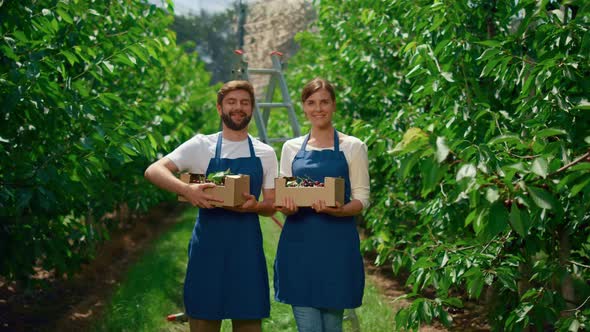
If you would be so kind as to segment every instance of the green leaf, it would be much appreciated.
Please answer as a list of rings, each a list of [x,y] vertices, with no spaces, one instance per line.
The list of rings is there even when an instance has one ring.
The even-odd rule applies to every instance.
[[[59,8],[56,10],[60,17],[66,22],[70,24],[73,24],[73,20],[71,16],[64,10],[60,8]]]
[[[479,44],[485,46],[486,46],[493,48],[501,47],[502,43],[496,40],[486,40],[482,41],[476,41],[475,44]]]
[[[472,222],[478,215],[478,210],[474,209],[469,213],[464,222],[464,226],[467,226],[472,223]]]
[[[571,173],[562,178],[556,187],[557,191],[560,191],[567,186],[572,182],[585,175],[585,173],[581,172],[571,172]]]
[[[479,236],[485,228],[486,224],[486,222],[488,219],[489,213],[489,209],[487,208],[484,208],[480,209],[478,214],[473,223],[473,228],[475,233]]]
[[[500,198],[497,187],[491,187],[486,190],[486,199],[491,203],[497,202],[496,201]]]
[[[420,166],[420,172],[422,179],[422,185],[421,196],[424,197],[430,193],[437,185],[440,179],[441,175],[441,170],[437,162],[432,158],[428,158],[422,162]]]
[[[437,149],[436,150],[436,157],[438,162],[440,163],[446,160],[450,150],[446,143],[446,141],[444,137],[437,137],[436,144]]]
[[[416,46],[416,41],[412,41],[410,42],[404,47],[403,52],[406,53],[410,50],[415,50]]]
[[[230,169],[228,169],[224,171],[221,171],[209,174],[207,177],[207,179],[213,182],[218,185],[224,184],[223,183],[226,176],[227,175],[231,174],[231,173]]]
[[[444,256],[443,254],[443,258],[440,265],[441,268],[445,266],[448,263],[449,259],[448,252],[445,251]]]
[[[575,107],[576,109],[585,110],[587,111],[590,110],[590,102],[588,100],[584,99],[582,100],[581,100],[579,104]]]
[[[461,181],[462,179],[469,178],[473,178],[475,177],[477,173],[476,168],[474,165],[470,164],[466,164],[461,167],[457,173],[456,177],[456,181]]]
[[[456,308],[463,308],[464,306],[460,298],[452,297],[441,300],[443,303],[447,304]]]
[[[140,46],[136,45],[133,45],[129,47],[132,52],[143,61],[148,63],[148,59],[145,53],[145,52]]]
[[[406,74],[406,78],[409,79],[420,74],[426,70],[422,67],[423,66],[419,64],[415,66]]]
[[[571,172],[581,171],[585,171],[590,170],[590,162],[585,162],[574,165],[567,170]]]
[[[568,133],[564,130],[555,128],[547,128],[549,129],[544,129],[537,132],[535,136],[535,137],[540,138],[542,138],[554,136],[563,135],[567,134]]]
[[[545,209],[554,209],[556,206],[556,202],[550,193],[543,189],[535,187],[529,186],[528,185],[527,189],[533,200],[538,207]]]
[[[416,271],[420,269],[424,269],[425,270],[438,266],[439,265],[434,262],[430,261],[427,257],[420,258],[417,262],[412,265],[412,271]]]
[[[114,66],[108,61],[103,61],[102,63],[109,71],[110,72],[112,73],[114,70]]]
[[[129,66],[134,66],[135,64],[136,63],[130,60],[130,59],[127,55],[120,53],[113,58],[115,61],[115,63],[123,64]]]
[[[73,65],[78,62],[78,58],[72,53],[66,50],[62,50],[61,53],[62,54],[63,54],[71,65]]]
[[[447,81],[453,83],[451,82],[455,82],[453,78],[453,76],[451,72],[441,72],[441,76],[443,76],[443,78]]]
[[[569,197],[573,197],[575,196],[582,190],[587,186],[590,184],[590,175],[587,175],[586,177],[581,180],[581,182],[573,186],[569,194]]]
[[[420,153],[414,153],[408,156],[407,156],[401,160],[400,165],[398,172],[402,178],[406,178],[410,173],[413,169],[413,168],[419,160],[420,158]]]
[[[568,332],[575,332],[579,331],[579,330],[581,326],[580,322],[576,319],[573,319],[568,328]]]
[[[526,224],[521,215],[521,212],[518,207],[516,203],[513,203],[511,207],[510,216],[510,220],[512,227],[521,237],[525,237],[528,233],[528,230],[529,226],[527,222]]]
[[[13,34],[19,41],[23,42],[27,42],[28,40],[28,39],[24,32],[19,30],[15,31],[14,30]]]
[[[546,178],[548,173],[548,163],[546,159],[542,157],[539,157],[534,160],[532,164],[531,171],[536,174],[543,178]]]
[[[477,62],[483,61],[488,59],[497,57],[501,52],[501,50],[494,48],[489,48],[485,50],[484,51],[476,60]]]
[[[154,150],[157,150],[158,148],[158,144],[156,140],[152,134],[149,134],[147,135],[150,142],[151,146]]]
[[[429,301],[423,301],[421,304],[421,310],[418,311],[422,313],[422,316],[424,320],[427,324],[431,323],[433,317],[433,313],[431,305]]]
[[[401,155],[419,150],[428,144],[428,135],[422,130],[418,128],[409,128],[404,134],[402,139],[390,153]]]
[[[122,144],[121,149],[126,155],[131,156],[137,156],[138,154],[134,149],[134,148],[131,144],[127,143],[123,145]]]
[[[483,288],[484,282],[483,275],[480,269],[476,267],[469,269],[464,275],[467,280],[467,287],[468,295],[472,298],[479,298],[480,295]]]
[[[490,239],[500,233],[506,230],[508,226],[509,216],[508,212],[506,208],[502,202],[498,201],[491,205],[489,216],[488,223],[485,234],[487,239]]]
[[[493,145],[503,143],[518,144],[522,144],[518,136],[514,135],[502,135],[495,137],[488,142],[488,145]]]

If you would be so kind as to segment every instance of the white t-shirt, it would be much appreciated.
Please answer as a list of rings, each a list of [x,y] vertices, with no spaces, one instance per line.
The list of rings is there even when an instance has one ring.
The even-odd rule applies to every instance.
[[[339,145],[340,149],[344,154],[348,164],[351,189],[351,198],[359,200],[362,204],[363,208],[367,208],[369,204],[370,188],[370,181],[368,169],[368,150],[366,144],[357,138],[339,133]],[[292,163],[296,155],[303,145],[304,140],[307,135],[286,141],[282,148],[280,167],[280,176],[287,177],[292,176]],[[334,150],[334,147],[326,148],[317,148],[309,145],[306,146],[306,151],[317,150]]]
[[[199,174],[205,174],[211,159],[215,158],[215,151],[219,133],[207,135],[198,134],[182,144],[166,156],[169,159],[174,163],[181,172],[187,172]],[[250,136],[254,149],[255,155],[261,159],[263,170],[263,189],[274,189],[274,180],[277,176],[278,172],[278,164],[276,154],[272,147]],[[231,141],[227,139],[222,139],[221,158],[233,159],[251,156],[247,139],[240,141]]]

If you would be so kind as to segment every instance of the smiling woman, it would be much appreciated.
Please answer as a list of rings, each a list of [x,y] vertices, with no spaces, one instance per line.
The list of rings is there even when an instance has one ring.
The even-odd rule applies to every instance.
[[[342,331],[343,310],[360,307],[362,302],[364,282],[363,264],[359,246],[359,237],[354,218],[368,205],[369,189],[368,158],[366,145],[357,138],[340,133],[333,127],[332,116],[336,110],[336,103],[334,89],[331,83],[321,78],[315,78],[303,88],[302,95],[303,110],[311,125],[311,131],[308,135],[287,141],[282,150],[280,175],[287,177],[294,176],[319,181],[327,177],[342,177],[345,181],[345,203],[329,208],[323,200],[315,201],[310,208],[296,206],[292,197],[286,197],[279,210],[287,216],[278,247],[274,270],[275,300],[291,305],[300,332],[314,331],[331,332]]]
[[[302,95],[303,103],[303,108],[305,115],[310,122],[312,127],[319,129],[328,128],[332,126],[332,117],[335,110],[335,99],[332,90],[321,88],[315,92],[312,90],[315,86],[308,86]],[[318,87],[320,83],[318,80]]]

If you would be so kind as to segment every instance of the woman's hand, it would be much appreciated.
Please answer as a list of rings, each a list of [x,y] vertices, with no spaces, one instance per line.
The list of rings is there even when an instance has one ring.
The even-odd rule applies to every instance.
[[[344,215],[343,207],[342,206],[339,202],[335,202],[336,206],[334,207],[329,207],[327,206],[325,201],[323,200],[319,200],[315,202],[314,202],[311,207],[318,213],[325,213],[334,216],[340,216]]]
[[[291,197],[285,197],[282,206],[276,206],[275,204],[275,208],[286,216],[292,215],[298,212],[298,208],[294,201],[295,200]]]

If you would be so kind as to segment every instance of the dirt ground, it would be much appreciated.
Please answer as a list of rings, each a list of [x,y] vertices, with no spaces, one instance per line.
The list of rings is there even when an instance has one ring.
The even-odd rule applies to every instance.
[[[128,267],[136,261],[150,242],[158,237],[176,223],[183,207],[177,204],[168,204],[152,209],[148,214],[135,220],[124,229],[111,236],[111,240],[101,246],[95,259],[90,264],[83,266],[81,271],[69,280],[56,280],[48,271],[39,271],[40,277],[46,277],[51,287],[45,290],[40,290],[24,293],[13,283],[8,283],[0,276],[0,331],[22,332],[37,331],[88,331],[92,321],[99,317],[116,284],[125,276]]]
[[[96,258],[92,263],[84,266],[81,272],[69,280],[57,280],[49,273],[42,271],[50,281],[50,287],[45,290],[39,290],[23,294],[14,283],[8,283],[0,277],[0,331],[11,331],[16,332],[27,331],[87,331],[94,320],[99,319],[104,307],[114,288],[125,275],[128,267],[136,261],[150,242],[158,237],[176,223],[184,207],[177,205],[163,205],[135,221],[132,227],[112,236],[110,241],[101,246]],[[366,256],[365,265],[368,278],[380,289],[385,298],[391,301],[393,311],[401,306],[409,303],[402,301],[393,302],[394,299],[407,292],[403,284],[396,280],[389,269],[382,267],[376,267],[371,263],[375,257]],[[489,330],[476,306],[465,305],[470,309],[454,313],[455,326],[452,331],[476,332]],[[448,331],[436,323],[434,326],[421,328],[422,332]]]

